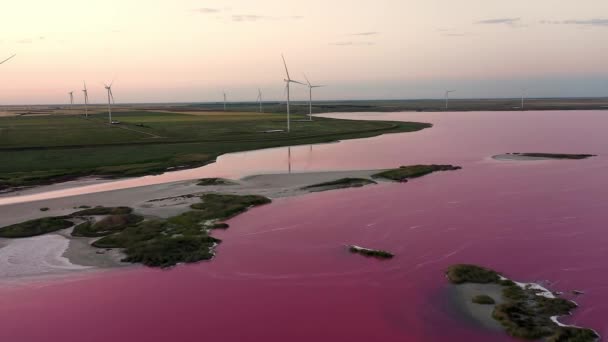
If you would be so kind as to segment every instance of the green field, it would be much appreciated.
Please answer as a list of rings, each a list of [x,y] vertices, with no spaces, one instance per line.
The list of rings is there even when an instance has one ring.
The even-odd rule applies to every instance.
[[[359,100],[337,101],[314,101],[312,107],[313,113],[360,112],[396,112],[405,111],[428,112],[440,112],[445,111],[445,99],[418,99],[416,100]],[[525,102],[525,110],[529,111],[548,110],[595,110],[608,109],[608,98],[528,98]],[[516,111],[521,110],[521,98],[502,98],[500,99],[451,99],[449,103],[449,111]],[[162,108],[166,110],[195,111],[217,111],[222,110],[223,103],[202,103],[198,104],[172,104],[140,105],[148,110]],[[253,112],[258,110],[258,104],[253,102],[228,103],[228,111],[246,111]],[[273,102],[266,102],[264,106],[264,111],[272,113],[285,113],[285,103]],[[292,113],[305,114],[309,112],[308,102],[294,101],[291,108]]]
[[[170,168],[195,167],[208,163],[224,153],[273,147],[324,142],[346,139],[369,137],[386,133],[409,132],[427,128],[428,124],[402,122],[358,121],[316,118],[313,122],[292,121],[292,133],[265,133],[263,131],[285,129],[286,125],[285,115],[229,112],[202,112],[187,114],[141,111],[128,111],[115,114],[112,118],[122,124],[109,126],[105,114],[92,115],[89,119],[73,115],[0,117],[0,189],[57,182],[88,175],[119,177],[161,173]],[[302,120],[303,116],[294,115],[292,120]]]

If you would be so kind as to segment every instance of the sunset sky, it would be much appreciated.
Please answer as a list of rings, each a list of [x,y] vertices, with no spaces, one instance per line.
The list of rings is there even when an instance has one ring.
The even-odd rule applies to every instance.
[[[332,0],[255,0],[202,1],[198,0],[89,0],[22,0],[5,2],[0,13],[0,60],[16,52],[16,58],[0,66],[0,104],[66,103],[70,89],[77,91],[76,102],[81,102],[82,81],[87,80],[92,102],[103,101],[103,83],[115,79],[114,91],[117,102],[162,102],[219,101],[224,89],[234,101],[256,100],[258,86],[262,88],[267,99],[279,99],[283,94],[281,53],[285,54],[294,78],[302,79],[305,72],[312,82],[330,85],[317,93],[320,99],[438,98],[447,87],[457,89],[456,98],[518,96],[522,87],[530,88],[530,96],[608,96],[608,0],[563,1],[559,0],[460,0]],[[303,99],[307,95],[305,88],[296,88],[293,96]]]

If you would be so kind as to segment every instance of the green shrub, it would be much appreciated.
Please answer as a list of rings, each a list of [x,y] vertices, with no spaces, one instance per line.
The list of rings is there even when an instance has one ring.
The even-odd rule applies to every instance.
[[[21,223],[8,226],[0,229],[0,237],[7,238],[23,238],[37,236],[56,231],[69,228],[73,226],[73,223],[62,217],[47,217],[49,218],[44,218],[32,220]]]
[[[496,303],[494,299],[491,297],[487,295],[478,295],[472,298],[472,300],[473,303],[484,305],[492,305]]]

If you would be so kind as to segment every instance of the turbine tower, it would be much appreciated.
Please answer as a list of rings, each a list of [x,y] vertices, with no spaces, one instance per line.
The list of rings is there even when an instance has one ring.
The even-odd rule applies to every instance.
[[[312,85],[306,75],[304,75],[305,79],[306,79],[309,90],[309,121],[312,121],[312,90],[313,88],[317,88],[324,87],[324,85]]]
[[[259,103],[259,112],[262,113],[263,113],[263,100],[262,93],[261,89],[258,89],[258,95],[257,100]]]
[[[0,62],[0,64],[2,64],[10,60],[16,56],[15,54],[6,59]]]
[[[287,107],[287,131],[289,134],[290,130],[290,84],[293,83],[304,85],[303,83],[293,80],[290,77],[286,62],[284,57],[282,54],[282,57],[286,73],[287,78],[283,80],[286,84],[287,102],[286,101]]]
[[[74,99],[73,95],[73,91],[71,91],[68,93],[70,97],[70,112],[73,108]]]
[[[112,125],[112,109],[111,105],[114,103],[115,103],[112,91],[113,80],[111,84],[110,82],[110,85],[104,85],[108,95],[108,108],[109,120],[109,124]]]
[[[445,93],[445,109],[447,110],[449,107],[449,94],[454,92],[457,90],[447,90]]]
[[[227,96],[225,90],[223,93],[223,110],[226,111],[227,107]]]
[[[527,90],[527,88],[522,88],[521,91],[522,91],[521,98],[521,109],[523,112],[525,103],[525,98]]]
[[[84,83],[84,89],[82,90],[84,95],[85,113],[85,117],[88,118],[88,101],[89,103],[88,95],[88,91],[86,86],[86,82],[82,82]]]

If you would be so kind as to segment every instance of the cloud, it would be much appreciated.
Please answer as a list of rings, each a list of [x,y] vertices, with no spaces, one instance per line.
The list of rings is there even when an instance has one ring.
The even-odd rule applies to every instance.
[[[471,36],[472,34],[468,32],[464,32],[453,29],[443,28],[442,28],[435,30],[441,34],[441,36],[448,37],[460,37]]]
[[[546,20],[539,22],[542,24],[571,25],[589,26],[604,27],[608,27],[608,19],[604,19],[597,18],[593,19],[581,20],[572,20],[554,21],[550,21]]]
[[[376,44],[373,42],[364,42],[348,41],[344,41],[342,42],[337,42],[331,43],[328,45],[337,46],[371,46]]]
[[[381,33],[379,32],[374,31],[370,31],[368,32],[361,32],[349,34],[351,36],[371,36],[378,35]]]
[[[263,20],[269,20],[273,19],[272,17],[257,15],[233,15],[231,20],[238,22],[253,22]]]
[[[213,14],[221,12],[221,10],[216,8],[197,8],[199,9],[194,9],[193,11],[198,13],[205,14]]]
[[[517,26],[520,22],[522,18],[497,18],[495,19],[489,19],[478,21],[477,20],[476,24],[491,25],[505,25],[513,27]]]

